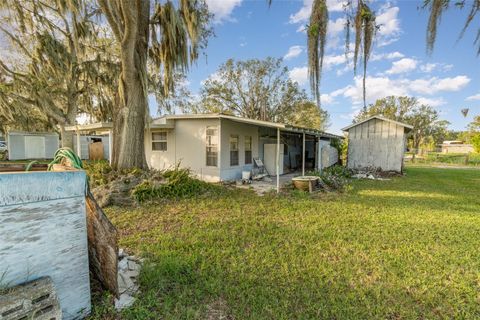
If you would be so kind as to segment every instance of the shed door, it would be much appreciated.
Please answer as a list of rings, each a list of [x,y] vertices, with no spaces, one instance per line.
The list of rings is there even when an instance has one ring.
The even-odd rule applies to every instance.
[[[25,136],[25,155],[27,159],[41,159],[45,158],[45,137],[41,136]]]

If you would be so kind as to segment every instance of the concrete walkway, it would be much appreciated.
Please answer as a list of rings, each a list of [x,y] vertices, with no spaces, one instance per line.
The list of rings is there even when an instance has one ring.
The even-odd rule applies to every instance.
[[[275,191],[276,189],[276,176],[270,176],[258,181],[254,181],[250,184],[243,184],[238,180],[236,186],[239,188],[248,189],[252,189],[259,195],[263,195],[268,192]],[[280,188],[287,184],[291,182],[292,178],[301,175],[301,172],[292,172],[279,176],[280,184]]]

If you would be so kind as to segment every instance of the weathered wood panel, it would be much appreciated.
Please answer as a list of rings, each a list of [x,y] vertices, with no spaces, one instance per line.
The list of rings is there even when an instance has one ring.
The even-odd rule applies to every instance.
[[[21,172],[6,174],[0,174],[0,205],[7,205],[59,199],[73,197],[85,197],[85,173],[79,171],[75,172]]]
[[[85,173],[81,171],[72,171],[68,172],[50,172],[10,173],[0,174],[0,234],[0,275],[2,275],[2,285],[12,286],[48,275],[54,282],[62,310],[64,319],[82,318],[90,312],[90,292],[85,205]]]

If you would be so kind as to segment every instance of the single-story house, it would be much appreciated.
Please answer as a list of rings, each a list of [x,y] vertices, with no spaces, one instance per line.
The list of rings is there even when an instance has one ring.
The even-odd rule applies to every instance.
[[[474,146],[470,144],[466,144],[462,141],[444,141],[441,145],[441,152],[444,153],[456,153],[467,154],[473,152],[474,152]]]
[[[146,128],[145,137],[145,147],[147,162],[151,168],[160,169],[172,168],[178,163],[182,167],[188,167],[201,179],[213,182],[233,180],[242,178],[242,172],[252,170],[254,163],[254,159],[261,159],[270,175],[278,175],[296,170],[319,169],[326,165],[331,165],[337,161],[332,155],[330,159],[322,159],[322,153],[325,158],[336,152],[324,152],[334,148],[329,146],[332,139],[343,139],[343,137],[317,130],[293,126],[285,124],[244,118],[222,114],[184,114],[180,115],[166,115],[151,121]],[[107,123],[80,125],[68,127],[67,130],[76,131],[79,136],[81,132],[104,130],[111,131],[111,124]]]
[[[54,154],[59,147],[59,137],[57,133],[47,132],[30,132],[10,131],[7,135],[7,140],[8,156],[9,160],[43,159],[49,159],[53,158]]]
[[[391,171],[402,172],[403,166],[404,154],[406,150],[406,141],[408,133],[413,129],[413,126],[386,118],[377,115],[343,128],[342,130],[348,132],[348,142],[347,165],[348,168],[359,170],[368,169],[375,169],[385,171]]]

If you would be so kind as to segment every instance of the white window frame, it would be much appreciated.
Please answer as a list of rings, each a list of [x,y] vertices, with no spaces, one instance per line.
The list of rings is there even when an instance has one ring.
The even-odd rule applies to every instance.
[[[233,134],[231,134],[229,140],[229,161],[230,167],[236,167],[240,165],[240,142],[239,135]],[[236,164],[232,164],[232,152],[237,152],[237,162]],[[236,139],[237,140],[236,144],[237,146],[236,150],[232,150],[232,139]]]
[[[254,163],[253,162],[253,140],[252,136],[245,136],[244,139],[244,163],[245,165]],[[250,152],[250,156],[249,161],[247,164],[247,152]],[[247,141],[249,141],[249,149],[247,149]]]
[[[152,131],[151,134],[151,144],[152,152],[167,152],[168,150],[168,132],[166,131]],[[163,150],[158,150],[154,149],[154,143],[165,143],[165,149]],[[158,134],[159,133],[164,133],[165,135],[165,139],[155,140],[154,139],[154,134]]]
[[[219,127],[217,126],[208,126],[207,125],[205,134],[206,138],[206,142],[205,140],[206,145],[205,149],[206,153],[205,158],[207,168],[208,167],[218,167],[219,155]],[[215,148],[216,152],[215,163],[215,165],[209,164],[209,152],[208,149],[210,148]],[[216,137],[217,143],[215,144],[211,143],[212,139],[208,137]],[[215,130],[216,134],[217,135],[209,135],[208,132],[210,130]],[[213,156],[210,158],[213,159]]]

